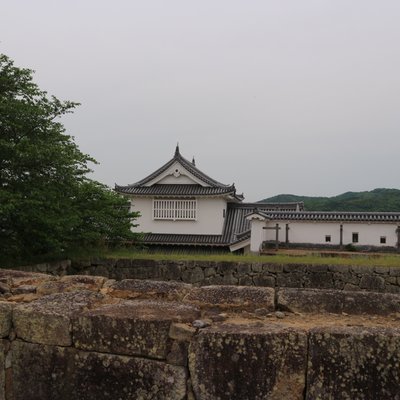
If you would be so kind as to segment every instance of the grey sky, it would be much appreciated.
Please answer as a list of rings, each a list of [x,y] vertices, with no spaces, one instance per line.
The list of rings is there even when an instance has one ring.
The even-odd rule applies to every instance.
[[[95,178],[109,185],[134,183],[171,158],[178,140],[183,156],[196,158],[197,166],[212,177],[225,183],[234,182],[249,202],[280,193],[315,195],[332,195],[351,190],[368,190],[378,187],[399,187],[400,107],[400,0],[278,0],[274,1],[192,0],[118,0],[114,1],[76,0],[2,0],[0,17],[0,51],[14,59],[16,65],[36,69],[35,80],[44,89],[62,99],[74,100],[83,103],[74,114],[64,119],[65,125],[82,150],[94,156],[101,164],[95,167]]]

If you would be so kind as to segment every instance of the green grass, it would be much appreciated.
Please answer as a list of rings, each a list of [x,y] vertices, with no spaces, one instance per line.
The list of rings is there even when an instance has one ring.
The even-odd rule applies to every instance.
[[[216,261],[235,262],[252,263],[256,262],[263,263],[270,263],[291,264],[295,263],[308,264],[345,265],[368,265],[400,267],[400,255],[393,254],[389,255],[371,255],[363,253],[351,254],[345,257],[341,256],[333,257],[326,257],[316,254],[311,254],[295,256],[285,254],[267,255],[237,255],[229,253],[225,253],[215,254],[211,253],[207,254],[201,253],[196,254],[190,253],[171,253],[153,252],[123,249],[120,249],[99,254],[98,257],[115,258],[130,258],[160,260],[187,261]]]

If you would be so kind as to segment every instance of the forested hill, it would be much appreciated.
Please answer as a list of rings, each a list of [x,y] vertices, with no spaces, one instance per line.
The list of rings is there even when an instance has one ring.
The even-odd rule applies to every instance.
[[[333,197],[316,197],[300,196],[288,194],[282,194],[262,200],[260,202],[292,202],[303,201],[305,210],[310,211],[363,211],[400,212],[400,190],[396,189],[383,189],[375,189],[371,191],[357,192],[349,192]]]

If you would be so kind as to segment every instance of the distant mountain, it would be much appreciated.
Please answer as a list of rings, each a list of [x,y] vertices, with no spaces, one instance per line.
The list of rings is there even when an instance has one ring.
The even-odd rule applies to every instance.
[[[381,188],[370,191],[358,192],[347,192],[337,196],[331,197],[320,197],[300,196],[288,194],[282,194],[262,200],[260,202],[296,202],[303,201],[305,210],[310,211],[363,211],[400,212],[400,190],[396,189],[389,189]]]

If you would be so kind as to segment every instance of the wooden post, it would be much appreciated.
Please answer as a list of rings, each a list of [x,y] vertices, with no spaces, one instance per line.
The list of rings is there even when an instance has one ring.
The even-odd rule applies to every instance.
[[[286,224],[286,230],[285,241],[287,247],[289,243],[289,224]]]
[[[340,250],[344,249],[343,248],[343,224],[340,224]]]
[[[278,250],[279,246],[279,230],[282,228],[280,228],[278,223],[276,223],[275,227],[263,227],[263,229],[271,230],[275,230],[276,231],[275,244],[275,249]]]
[[[400,226],[398,226],[396,230],[397,236],[397,250],[400,251]]]

